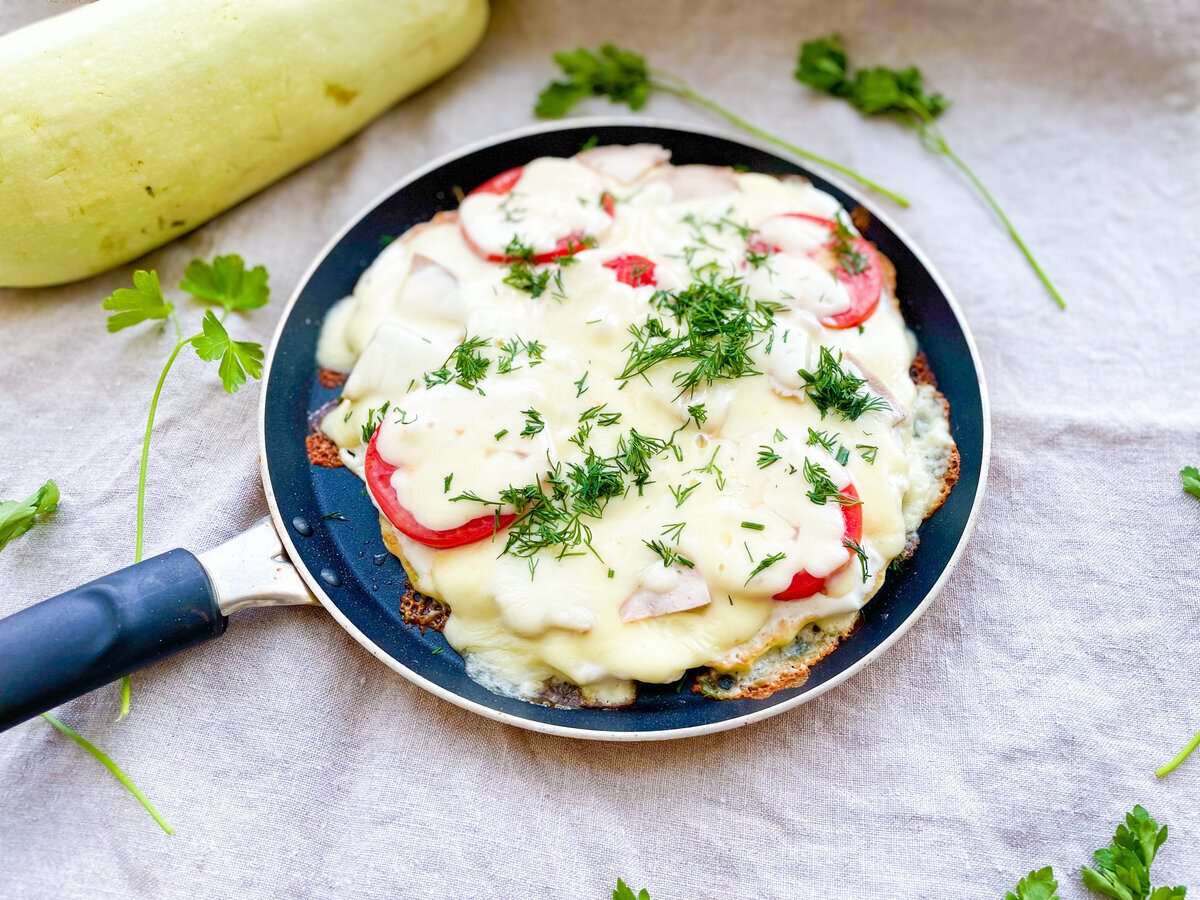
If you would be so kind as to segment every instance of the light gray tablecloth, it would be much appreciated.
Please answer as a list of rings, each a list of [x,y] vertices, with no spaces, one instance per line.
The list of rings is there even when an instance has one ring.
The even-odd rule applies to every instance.
[[[169,839],[98,764],[39,720],[0,736],[0,895],[6,897],[389,897],[604,898],[620,875],[657,899],[998,897],[1033,865],[1056,864],[1067,900],[1085,895],[1073,874],[1136,801],[1171,826],[1158,880],[1200,888],[1200,756],[1160,783],[1152,774],[1200,725],[1200,504],[1180,492],[1177,469],[1200,460],[1200,132],[1196,2],[796,2],[497,3],[487,41],[462,69],[391,112],[344,147],[141,263],[174,284],[190,258],[231,251],[268,267],[276,301],[239,328],[265,343],[284,299],[327,237],[388,184],[437,154],[531,121],[532,97],[552,74],[551,51],[615,38],[748,116],[905,190],[916,202],[897,216],[953,285],[978,339],[993,397],[994,451],[988,494],[966,557],[928,614],[875,666],[803,708],[740,731],[665,745],[600,745],[532,734],[464,713],[385,670],[318,608],[239,614],[226,637],[135,676],[132,717],[116,725],[117,690],[101,690],[59,711],[127,768],[179,832]],[[84,283],[39,291],[0,291],[0,417],[6,437],[0,497],[23,497],[49,475],[63,488],[60,513],[0,553],[0,615],[130,562],[140,429],[166,343],[151,333],[106,334],[99,300],[130,280],[131,266]],[[184,355],[163,396],[150,473],[146,552],[213,546],[264,515],[254,436],[255,388],[226,398],[208,367]],[[1071,303],[1059,313],[964,181],[907,133],[811,95],[790,78],[799,41],[839,28],[859,62],[916,63],[955,101],[943,128],[1012,213]],[[37,0],[2,0],[0,31],[59,9]],[[703,112],[657,97],[648,113],[712,125]]]

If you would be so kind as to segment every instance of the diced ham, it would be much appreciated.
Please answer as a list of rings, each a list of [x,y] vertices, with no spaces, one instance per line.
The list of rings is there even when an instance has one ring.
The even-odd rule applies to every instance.
[[[676,564],[669,568],[675,574],[674,585],[663,591],[655,591],[643,585],[624,601],[620,609],[621,622],[631,622],[701,607],[708,605],[711,600],[706,580],[693,569]]]
[[[704,165],[684,165],[671,168],[659,179],[671,189],[672,201],[679,202],[717,196],[732,192],[737,188],[732,168]]]
[[[843,360],[850,363],[852,370],[856,372],[859,377],[866,380],[866,386],[870,392],[882,398],[891,409],[893,424],[898,424],[908,417],[908,411],[882,380],[872,372],[856,357],[848,351],[842,351]]]
[[[672,153],[659,145],[643,143],[625,146],[617,145],[600,146],[579,153],[576,157],[579,162],[599,173],[613,178],[625,184],[631,184],[652,169],[669,161]]]

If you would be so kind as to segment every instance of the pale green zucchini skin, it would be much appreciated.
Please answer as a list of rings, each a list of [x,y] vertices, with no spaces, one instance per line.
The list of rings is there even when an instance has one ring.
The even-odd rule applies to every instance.
[[[135,258],[200,224],[346,139],[391,105],[455,67],[481,39],[489,13],[484,0],[99,0],[0,37],[0,286],[39,286],[79,280]]]

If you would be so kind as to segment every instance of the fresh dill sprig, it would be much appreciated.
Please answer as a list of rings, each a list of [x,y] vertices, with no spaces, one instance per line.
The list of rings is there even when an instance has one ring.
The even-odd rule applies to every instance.
[[[482,355],[479,351],[489,346],[490,340],[477,336],[467,338],[453,349],[441,367],[422,376],[427,388],[453,381],[463,387],[472,390],[478,390],[478,384],[486,375],[491,363],[490,359]]]
[[[759,561],[755,568],[751,571],[744,584],[749,585],[750,581],[756,576],[785,557],[786,553],[780,552],[766,557]]]
[[[662,529],[661,534],[671,538],[676,544],[680,540],[683,529],[686,527],[686,523],[681,522],[667,525]]]
[[[867,412],[890,408],[885,400],[862,390],[867,380],[854,375],[841,366],[841,352],[836,360],[828,347],[821,346],[816,373],[801,368],[798,373],[805,383],[805,389],[817,408],[822,419],[830,410],[838,413],[845,421],[855,421]]]
[[[836,434],[831,434],[826,431],[817,431],[809,427],[807,440],[806,442],[807,446],[819,446],[826,450],[829,454],[834,454],[840,435]]]
[[[662,559],[664,567],[668,567],[675,563],[690,568],[695,568],[695,562],[683,556],[673,549],[669,547],[662,541],[648,541],[642,540],[645,545]]]
[[[845,506],[861,505],[861,500],[846,494],[835,485],[825,468],[806,458],[803,468],[804,477],[813,487],[808,493],[809,499],[815,504],[824,505],[830,500]]]
[[[644,324],[629,327],[633,341],[626,347],[630,354],[619,379],[625,381],[635,377],[645,377],[649,370],[665,362],[677,360],[694,363],[693,367],[676,372],[671,379],[679,389],[677,397],[692,392],[698,385],[762,374],[754,366],[749,352],[774,325],[774,314],[784,307],[777,304],[750,300],[741,279],[734,277],[719,279],[714,275],[707,280],[696,281],[679,292],[659,291],[650,299],[653,305],[674,320],[677,331],[669,330],[660,318],[648,316]]]
[[[505,249],[505,256],[510,260],[508,272],[502,280],[506,284],[528,294],[535,299],[546,291],[552,274],[548,269],[540,271],[536,269],[534,262],[535,255],[532,247],[522,242],[519,237],[514,236]]]
[[[535,409],[532,408],[521,411],[526,418],[525,425],[519,436],[527,438],[539,433],[544,430],[545,424],[542,415]]]
[[[868,558],[864,549],[860,543],[849,538],[843,538],[843,544],[857,559],[861,568],[862,581],[865,583],[868,579],[869,575],[868,568]]]
[[[852,169],[793,144],[759,128],[732,111],[695,92],[679,78],[666,73],[649,69],[641,55],[606,44],[594,52],[583,48],[574,51],[554,54],[553,58],[566,77],[565,81],[551,83],[538,97],[534,112],[541,118],[561,118],[578,102],[590,96],[607,96],[613,103],[625,103],[634,111],[641,109],[652,91],[667,93],[696,104],[722,117],[732,124],[792,153],[835,170],[905,206],[910,205],[904,198],[871,181]]]
[[[536,340],[526,340],[516,335],[501,342],[501,354],[497,357],[497,373],[506,374],[522,367],[516,364],[516,357],[523,353],[527,358],[528,367],[533,368],[542,363],[545,346]]]
[[[375,432],[382,424],[390,406],[390,401],[384,401],[380,408],[369,408],[367,418],[361,427],[360,439],[364,445],[369,443]]]
[[[757,459],[757,467],[763,469],[780,460],[781,456],[770,446],[765,444],[760,446]]]
[[[681,507],[695,489],[699,487],[699,481],[686,487],[681,485],[677,486],[671,486],[669,489],[676,502],[676,508]]]
[[[855,449],[859,450],[860,454],[864,461],[871,465],[875,463],[878,447],[873,445],[856,444]]]

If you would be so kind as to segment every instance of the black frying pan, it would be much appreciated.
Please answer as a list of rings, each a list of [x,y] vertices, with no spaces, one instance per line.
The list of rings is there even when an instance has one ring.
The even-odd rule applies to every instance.
[[[397,605],[407,585],[403,568],[383,547],[374,507],[351,471],[310,467],[304,445],[310,414],[337,395],[316,381],[315,349],[320,325],[331,304],[346,296],[389,239],[457,204],[455,188],[470,189],[493,175],[541,156],[570,156],[594,136],[601,144],[651,142],[670,148],[674,162],[742,166],[771,174],[803,173],[850,208],[863,202],[847,189],[767,150],[697,129],[619,120],[578,120],[511,133],[432,162],[393,187],[342,231],[320,255],[287,305],[264,371],[259,432],[263,481],[271,516],[251,531],[201,556],[175,549],[0,620],[0,730],[186,648],[225,633],[230,613],[246,606],[320,602],[347,631],[382,662],[420,686],[468,710],[534,730],[592,739],[635,740],[681,737],[736,727],[784,711],[833,687],[867,665],[912,625],[943,584],[965,545],[981,496],[988,461],[990,432],[986,393],[975,345],[948,290],[917,249],[874,209],[866,235],[895,263],[900,304],[951,406],[951,428],[961,455],[961,476],[947,501],[922,527],[914,556],[863,609],[860,627],[814,669],[806,684],[762,700],[713,701],[690,691],[691,675],[672,685],[643,685],[633,707],[607,710],[544,707],[491,693],[467,677],[463,662],[437,633],[405,625]],[[341,511],[345,521],[320,516]]]

